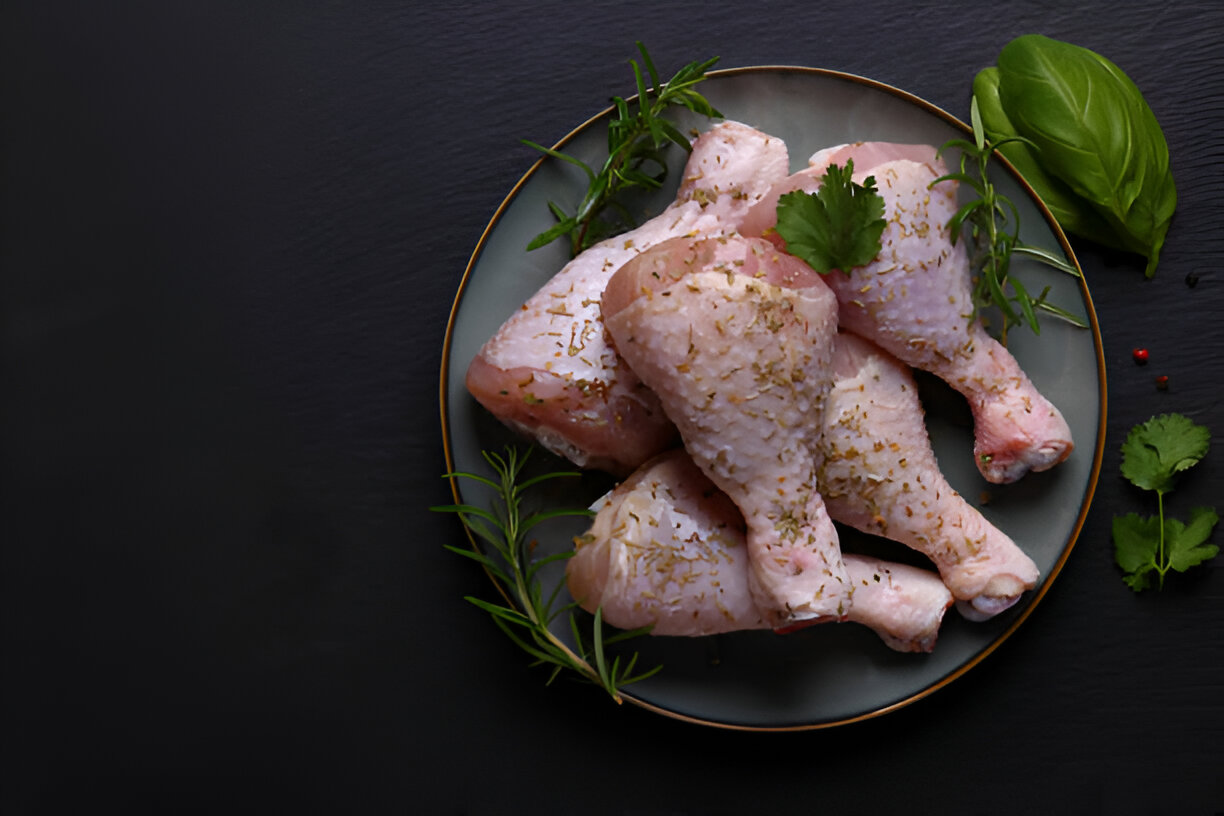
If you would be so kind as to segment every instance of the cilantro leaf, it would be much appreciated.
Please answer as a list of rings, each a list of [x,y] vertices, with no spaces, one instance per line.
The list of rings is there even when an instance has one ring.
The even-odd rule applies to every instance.
[[[1132,428],[1122,448],[1123,458],[1121,468],[1123,476],[1140,488],[1166,493],[1173,489],[1174,475],[1193,466],[1207,454],[1211,435],[1206,428],[1179,414],[1164,414]]]
[[[1189,525],[1184,525],[1176,519],[1166,520],[1166,541],[1170,568],[1183,572],[1212,558],[1218,554],[1219,546],[1205,543],[1219,520],[1218,514],[1212,508],[1198,507],[1191,511]]]
[[[883,199],[876,190],[874,177],[867,177],[862,185],[852,182],[853,160],[847,160],[845,167],[830,165],[821,179],[821,188],[812,194],[796,191],[782,195],[778,201],[776,230],[787,243],[787,252],[803,260],[819,273],[826,274],[836,268],[848,273],[850,269],[870,263],[881,250],[881,236],[886,224],[883,217],[885,208]]]
[[[1142,517],[1134,512],[1113,519],[1112,533],[1115,550],[1115,560],[1124,572],[1123,580],[1136,592],[1150,587],[1150,572],[1157,570],[1156,554],[1160,538],[1160,520],[1156,517]]]

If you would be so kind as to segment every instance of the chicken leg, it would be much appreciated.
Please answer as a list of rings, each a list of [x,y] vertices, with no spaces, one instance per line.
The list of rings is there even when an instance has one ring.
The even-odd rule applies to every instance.
[[[822,440],[825,454],[818,484],[832,518],[859,530],[898,541],[930,557],[966,616],[978,620],[995,615],[1011,606],[1038,580],[1039,572],[1033,561],[1005,534],[991,524],[950,486],[940,471],[925,428],[917,388],[909,369],[889,354],[849,332],[841,332],[834,341],[833,386],[826,402]]]
[[[762,240],[733,237],[707,240],[673,239],[631,260],[613,276],[602,298],[603,317],[621,356],[659,398],[696,463],[735,502],[746,520],[752,596],[771,626],[779,627],[805,620],[844,616],[848,610],[850,589],[835,530],[815,485],[820,417],[829,385],[828,362],[836,326],[836,300],[812,268]]]
[[[749,592],[744,521],[734,504],[699,470],[683,449],[673,449],[651,460],[594,505],[596,515],[588,532],[577,539],[576,553],[567,561],[567,585],[574,598],[589,612],[601,607],[604,621],[626,630],[651,625],[652,634],[662,636],[698,636],[769,627]],[[934,571],[848,553],[843,556],[854,595],[846,620],[870,627],[891,649],[904,652],[931,652],[945,612],[953,601],[952,595]]]

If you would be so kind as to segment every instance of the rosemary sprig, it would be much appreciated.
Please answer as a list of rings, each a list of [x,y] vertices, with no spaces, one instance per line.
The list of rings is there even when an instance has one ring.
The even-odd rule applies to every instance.
[[[526,248],[531,251],[564,236],[569,238],[571,258],[602,239],[634,227],[634,220],[626,208],[615,199],[629,188],[659,189],[666,178],[667,168],[663,153],[668,144],[676,144],[687,151],[691,150],[690,140],[662,115],[669,107],[682,107],[708,117],[721,118],[721,114],[694,88],[719,58],[689,63],[664,84],[660,84],[659,77],[644,45],[636,42],[642,58],[642,67],[636,60],[630,60],[637,86],[636,107],[620,97],[613,98],[617,116],[609,123],[608,142],[609,155],[598,171],[573,156],[528,140],[522,142],[548,155],[580,167],[588,177],[588,189],[574,213],[569,214],[553,201],[548,205],[558,223],[535,237]],[[611,208],[617,212],[619,220],[607,220],[604,215]],[[649,76],[649,86],[641,66]]]
[[[988,164],[999,147],[1013,141],[1029,142],[1022,137],[1012,136],[992,142],[985,137],[976,95],[971,102],[972,142],[961,139],[950,140],[941,147],[940,153],[953,147],[961,150],[959,171],[938,177],[931,185],[947,180],[955,180],[968,185],[976,192],[977,198],[963,205],[947,223],[954,244],[964,232],[972,244],[971,263],[977,274],[974,280],[974,318],[984,307],[995,306],[1004,318],[1000,336],[1005,344],[1008,329],[1013,325],[1025,324],[1036,334],[1041,333],[1036,312],[1045,312],[1083,328],[1087,325],[1074,314],[1047,301],[1049,286],[1034,298],[1018,279],[1010,275],[1010,263],[1014,254],[1029,257],[1078,278],[1079,272],[1062,258],[1043,249],[1023,243],[1019,238],[1020,217],[1016,206],[989,181]]]
[[[508,604],[498,604],[468,595],[465,599],[489,613],[497,626],[516,644],[535,659],[531,665],[550,665],[549,684],[566,669],[578,673],[582,678],[602,687],[619,704],[622,700],[619,689],[655,674],[662,666],[636,673],[637,652],[622,664],[619,654],[609,661],[605,646],[649,632],[649,627],[605,635],[601,609],[597,609],[586,628],[578,613],[577,603],[556,606],[564,580],[545,594],[539,575],[543,566],[572,557],[572,549],[533,559],[534,542],[527,534],[545,520],[568,516],[590,516],[592,511],[584,509],[555,509],[523,514],[523,494],[544,481],[579,475],[573,472],[551,472],[525,479],[520,478],[532,449],[521,455],[514,446],[507,446],[504,455],[482,451],[482,455],[496,474],[496,479],[465,472],[447,473],[447,478],[467,478],[486,485],[497,492],[492,511],[468,504],[434,506],[432,511],[456,513],[473,538],[472,550],[446,545],[447,549],[480,563],[510,599]],[[565,613],[577,648],[572,651],[553,634],[549,626]],[[490,545],[495,555],[484,554],[476,544],[476,538]]]

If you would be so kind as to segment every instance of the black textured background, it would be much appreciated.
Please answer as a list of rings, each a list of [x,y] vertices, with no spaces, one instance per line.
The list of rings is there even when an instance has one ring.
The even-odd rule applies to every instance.
[[[1118,477],[1118,447],[1130,427],[1157,412],[1179,411],[1211,427],[1215,448],[1170,499],[1169,512],[1224,502],[1221,316],[1224,312],[1224,6],[1217,2],[806,3],[656,3],[172,2],[5,2],[0,8],[0,521],[1,813],[248,812],[489,814],[992,813],[1224,813],[1224,560],[1172,580],[1162,593],[1131,594],[1112,563],[1111,516],[1151,505]],[[566,682],[551,687],[462,595],[488,591],[482,574],[441,547],[465,541],[454,519],[425,509],[448,500],[438,414],[438,372],[447,316],[467,259],[498,204],[536,157],[519,138],[551,143],[632,87],[627,62],[641,38],[663,72],[714,54],[723,66],[799,63],[865,75],[914,93],[965,118],[972,78],[1010,38],[1030,31],[1068,40],[1108,55],[1139,84],[1166,131],[1181,199],[1157,278],[1145,281],[1139,261],[1076,242],[1103,329],[1109,384],[1108,449],[1089,522],[1061,576],[1026,624],[983,664],[932,696],[882,718],[821,732],[744,734],[674,722]],[[1147,368],[1131,363],[1134,346],[1151,350]]]

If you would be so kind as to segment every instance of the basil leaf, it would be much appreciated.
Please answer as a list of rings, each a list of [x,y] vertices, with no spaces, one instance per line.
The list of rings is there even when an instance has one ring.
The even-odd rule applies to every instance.
[[[1168,145],[1154,114],[1135,84],[1112,62],[1091,50],[1031,33],[1014,39],[1003,48],[998,59],[998,100],[1017,134],[1035,143],[1042,168],[1060,180],[1077,196],[1091,205],[1121,240],[1115,246],[1147,256],[1146,276],[1152,277],[1176,206],[1176,190],[1169,166]]]
[[[1123,241],[1109,224],[1089,203],[1078,197],[1070,187],[1042,167],[1037,152],[1024,142],[1011,141],[998,147],[996,151],[1009,161],[1041,199],[1064,231],[1110,247],[1122,247]],[[1004,110],[999,95],[999,70],[995,67],[989,67],[977,73],[973,85],[973,94],[977,98],[985,134],[992,144],[1018,136],[1016,129]]]

